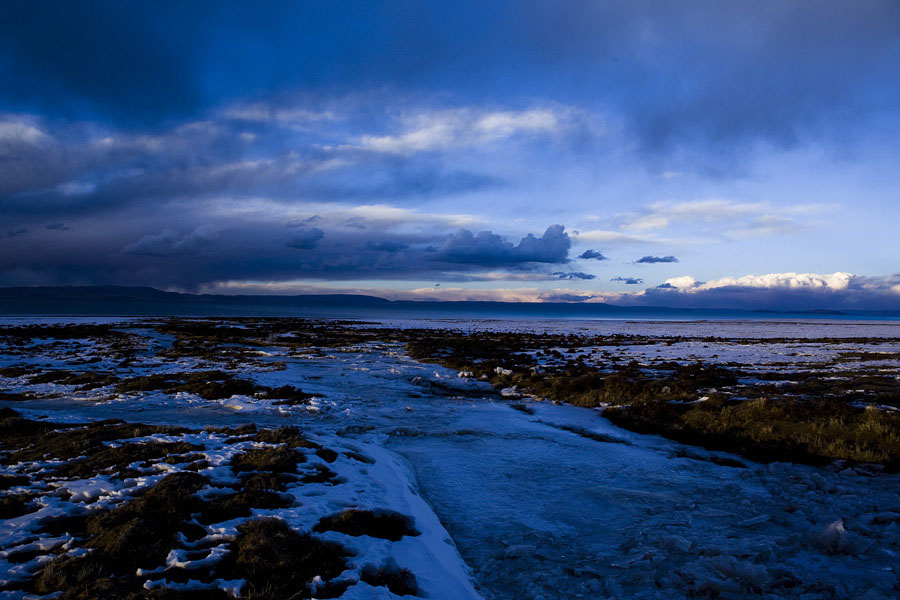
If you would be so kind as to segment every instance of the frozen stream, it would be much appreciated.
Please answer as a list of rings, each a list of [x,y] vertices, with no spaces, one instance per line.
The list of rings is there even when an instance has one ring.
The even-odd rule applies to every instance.
[[[646,598],[719,597],[890,598],[900,594],[896,565],[900,563],[900,479],[850,470],[827,470],[780,464],[764,466],[744,461],[746,469],[712,463],[709,453],[652,436],[636,435],[613,426],[596,411],[544,403],[529,403],[530,414],[497,397],[487,385],[455,377],[455,372],[411,361],[391,345],[375,345],[323,356],[297,357],[273,356],[271,360],[287,360],[286,370],[242,373],[270,386],[293,384],[322,397],[315,412],[305,407],[280,408],[235,400],[218,402],[161,394],[96,403],[52,400],[29,402],[24,414],[62,420],[111,418],[188,425],[257,423],[263,425],[297,424],[315,435],[331,436],[384,447],[406,457],[417,476],[419,488],[451,536],[485,598]]]

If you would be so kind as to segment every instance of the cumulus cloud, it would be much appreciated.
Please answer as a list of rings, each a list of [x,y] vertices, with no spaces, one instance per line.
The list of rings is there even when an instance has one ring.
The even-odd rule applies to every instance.
[[[604,256],[601,252],[591,249],[588,249],[580,254],[578,257],[580,259],[608,260],[608,257]]]
[[[674,256],[656,256],[648,255],[640,258],[635,263],[653,264],[658,263],[676,263],[680,261]]]
[[[540,238],[529,233],[515,245],[507,241],[501,236],[490,231],[482,231],[475,233],[467,229],[461,229],[454,234],[448,235],[440,246],[436,248],[430,259],[445,262],[487,266],[514,265],[531,262],[538,263],[567,263],[571,240],[562,225],[551,225]]]
[[[219,233],[213,226],[202,226],[182,236],[173,229],[166,229],[158,234],[146,235],[136,242],[128,245],[122,250],[125,254],[162,257],[193,254],[197,252],[203,247],[209,245],[218,238]]]
[[[642,278],[625,277],[620,276],[610,279],[610,281],[615,282],[619,282],[623,283],[627,285],[636,285],[641,284],[644,282]]]
[[[840,272],[825,275],[810,273],[800,273],[789,272],[785,273],[774,273],[758,275],[747,275],[739,277],[725,277],[705,282],[699,282],[689,275],[665,280],[675,288],[689,292],[695,292],[722,288],[801,289],[844,290],[848,288],[853,277],[850,273]]]
[[[784,273],[752,274],[734,277],[729,276],[707,281],[700,281],[688,275],[668,279],[661,285],[621,299],[627,304],[657,305],[704,308],[735,308],[787,310],[834,309],[900,310],[900,274],[876,277],[856,275],[844,271],[828,274],[785,272]]]

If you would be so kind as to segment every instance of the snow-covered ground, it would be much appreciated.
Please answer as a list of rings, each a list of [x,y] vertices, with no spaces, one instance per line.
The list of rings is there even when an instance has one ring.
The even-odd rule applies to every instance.
[[[822,469],[781,463],[761,465],[731,456],[747,468],[720,465],[704,450],[618,429],[596,411],[535,401],[517,409],[486,384],[457,376],[455,371],[411,361],[397,344],[373,343],[341,349],[290,353],[279,347],[264,347],[253,364],[242,366],[237,374],[269,387],[294,385],[316,396],[308,405],[285,406],[247,396],[211,401],[186,393],[116,394],[105,388],[72,394],[72,388],[51,383],[28,385],[24,376],[0,378],[0,389],[61,393],[60,397],[3,403],[30,418],[70,422],[118,418],[126,421],[194,427],[251,424],[262,426],[297,425],[310,439],[342,455],[328,466],[341,479],[338,485],[308,484],[294,489],[299,506],[275,511],[300,531],[308,531],[320,517],[347,507],[394,510],[413,517],[421,536],[407,536],[396,542],[327,531],[323,536],[357,552],[345,577],[354,578],[365,563],[382,564],[389,559],[412,571],[428,598],[659,598],[712,597],[892,598],[900,594],[900,478],[863,469]],[[752,323],[604,323],[565,322],[580,333],[624,332],[645,335],[722,335],[722,343],[627,348],[623,351],[652,356],[658,348],[671,358],[718,357],[747,363],[768,355],[772,362],[830,361],[837,351],[870,350],[868,342],[838,349],[785,342],[743,345],[734,339],[840,336],[870,338],[897,336],[900,328],[883,324],[815,323],[815,334],[804,323],[786,327]],[[0,367],[11,364],[123,371],[95,344],[64,342],[0,350]],[[137,322],[129,330],[140,335],[144,351],[126,370],[133,375],[212,368],[195,358],[162,359],[156,353],[172,341]],[[0,568],[12,577],[30,565],[5,563],[5,555],[18,544],[59,544],[67,540],[31,540],[28,515],[0,524]],[[72,492],[115,504],[123,494],[107,481],[73,481],[66,484]],[[214,476],[236,447],[218,442],[209,434],[203,439]],[[342,598],[390,598],[391,592],[361,583],[348,588]],[[351,453],[369,457],[373,464],[347,458]],[[532,327],[560,327],[561,323],[531,323]],[[46,509],[65,510],[54,498]]]

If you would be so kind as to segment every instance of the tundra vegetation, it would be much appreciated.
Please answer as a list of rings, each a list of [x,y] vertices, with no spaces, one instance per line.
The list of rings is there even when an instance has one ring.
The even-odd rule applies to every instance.
[[[295,491],[305,486],[341,486],[340,461],[350,461],[364,468],[373,460],[361,453],[324,447],[295,427],[262,428],[251,425],[195,431],[184,428],[109,421],[77,424],[25,418],[11,407],[27,408],[34,400],[87,400],[97,403],[182,394],[212,402],[240,398],[277,407],[302,409],[316,396],[294,385],[265,386],[248,374],[284,369],[283,357],[316,357],[368,348],[397,353],[458,371],[461,377],[488,382],[526,416],[536,419],[535,399],[602,409],[605,416],[621,427],[764,462],[842,463],[900,471],[900,341],[890,338],[732,339],[705,337],[402,329],[357,322],[249,318],[245,319],[148,319],[127,328],[110,325],[32,325],[0,328],[4,359],[0,376],[0,515],[2,519],[28,519],[52,502],[67,508],[65,514],[42,518],[29,536],[56,539],[51,545],[33,544],[27,536],[4,549],[8,563],[22,567],[24,576],[6,580],[0,590],[43,595],[63,592],[66,598],[225,598],[221,581],[244,581],[239,593],[251,598],[330,597],[359,580],[402,595],[419,594],[414,575],[396,563],[370,564],[357,560],[355,581],[340,577],[358,557],[333,539],[337,535],[392,541],[419,534],[409,517],[391,511],[351,508],[323,516],[302,531],[276,516],[297,506]],[[678,348],[726,345],[765,349],[779,344],[796,354],[822,347],[852,348],[805,362],[767,358],[758,362],[681,356]],[[69,489],[69,483],[94,479],[112,481],[126,490],[116,501],[101,503]],[[426,378],[420,383],[439,395],[492,396],[485,387],[462,387],[444,378]],[[568,431],[601,442],[627,442],[573,427]],[[223,538],[211,534],[225,523],[234,524]],[[740,468],[741,461],[713,456],[721,464]]]
[[[639,432],[663,435],[677,441],[736,453],[760,462],[785,461],[822,465],[837,461],[880,464],[892,471],[900,470],[900,377],[896,369],[868,368],[863,360],[896,361],[896,352],[839,354],[840,365],[818,364],[799,372],[769,371],[748,371],[745,365],[660,360],[641,364],[636,359],[623,363],[613,351],[618,346],[647,345],[649,340],[618,335],[603,339],[581,337],[490,332],[478,332],[465,335],[452,332],[433,332],[407,341],[407,351],[417,359],[442,364],[488,381],[498,389],[515,390],[516,394],[605,410],[603,414],[620,427]],[[806,344],[850,343],[864,340],[805,339]],[[843,366],[849,358],[864,363],[850,371]],[[664,344],[679,343],[680,338],[655,341]],[[766,340],[768,344],[787,340]],[[603,352],[591,352],[601,346]]]
[[[747,346],[798,344],[808,348],[881,344],[885,349],[851,350],[835,353],[830,362],[812,363],[795,370],[770,359],[763,370],[736,361],[636,360],[628,354],[634,348],[722,343],[721,338],[705,337],[628,335],[582,335],[571,333],[475,331],[383,327],[364,322],[271,318],[190,319],[172,318],[148,323],[159,334],[171,338],[171,344],[150,350],[171,361],[189,357],[214,367],[198,371],[126,376],[106,371],[55,369],[34,373],[12,364],[1,375],[75,386],[76,390],[108,390],[112,393],[187,392],[212,400],[237,394],[273,400],[276,405],[305,404],[311,396],[293,385],[270,389],[234,374],[242,368],[278,369],[278,362],[260,360],[263,349],[276,346],[293,355],[307,355],[369,345],[401,344],[412,358],[468,372],[500,389],[514,389],[516,394],[604,410],[604,414],[617,425],[638,432],[662,435],[685,443],[734,452],[754,460],[826,464],[836,460],[879,464],[896,472],[900,464],[900,369],[883,367],[883,362],[899,361],[898,340],[890,338],[731,339],[729,343]],[[29,325],[2,329],[0,336],[21,342],[40,340],[46,343],[23,350],[23,354],[72,347],[59,344],[65,339],[100,346],[127,366],[137,353],[148,351],[136,335],[109,325]],[[27,400],[36,396],[31,390],[0,390],[0,400]]]
[[[333,581],[346,571],[352,552],[336,543],[321,539],[316,532],[336,531],[394,540],[406,535],[418,535],[410,518],[393,512],[350,509],[322,518],[312,531],[298,531],[277,516],[254,517],[255,511],[284,509],[296,505],[296,497],[286,492],[309,483],[338,485],[335,474],[320,463],[306,470],[307,453],[334,462],[338,453],[306,439],[298,428],[209,428],[202,432],[176,427],[162,427],[111,420],[84,424],[57,423],[27,419],[8,407],[0,410],[0,467],[13,473],[0,477],[0,518],[11,519],[38,513],[46,503],[36,501],[44,496],[67,508],[63,514],[37,519],[29,536],[5,551],[10,564],[33,564],[29,576],[4,581],[0,590],[43,595],[58,594],[70,599],[157,598],[224,599],[230,597],[218,583],[241,580],[240,597],[269,600],[339,596],[354,580]],[[392,563],[376,567],[369,564],[358,576],[366,583],[409,595],[418,591],[414,575]],[[132,490],[121,501],[95,506],[96,498],[74,498],[66,483],[100,477]],[[224,451],[231,455],[226,476],[210,467],[208,457]],[[226,523],[238,523],[234,534],[217,534]],[[39,537],[51,536],[52,544],[28,544]],[[196,443],[201,438],[213,441],[219,450]],[[136,485],[137,477],[151,480],[149,485]]]

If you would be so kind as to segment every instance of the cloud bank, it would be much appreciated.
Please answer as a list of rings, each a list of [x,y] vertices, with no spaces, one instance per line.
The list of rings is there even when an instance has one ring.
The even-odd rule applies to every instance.
[[[659,286],[645,290],[638,295],[621,298],[622,303],[700,308],[744,308],[762,310],[805,310],[816,309],[839,310],[900,310],[900,273],[877,277],[856,275],[844,272],[826,274],[786,272],[723,278],[702,282],[690,276],[672,277]]]

